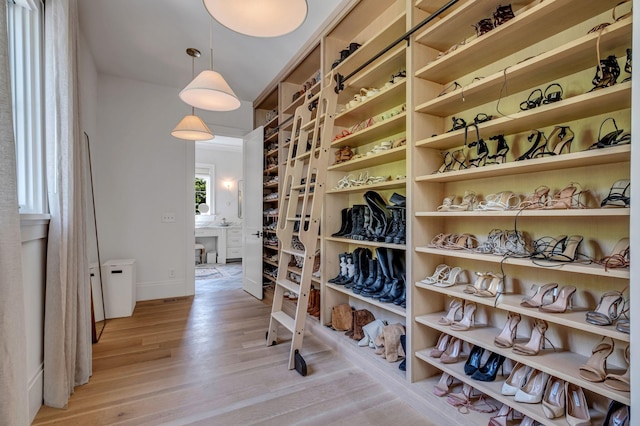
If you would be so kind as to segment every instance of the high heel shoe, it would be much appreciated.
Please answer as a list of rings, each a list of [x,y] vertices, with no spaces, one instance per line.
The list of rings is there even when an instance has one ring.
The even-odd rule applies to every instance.
[[[566,400],[564,392],[565,390],[565,382],[558,378],[552,376],[548,380],[542,400],[542,406],[545,416],[550,419],[561,417],[565,414],[565,410]]]
[[[503,404],[496,416],[491,416],[489,422],[489,426],[508,426],[509,420],[513,418],[513,408],[509,407],[507,404]]]
[[[547,260],[553,256],[553,255],[562,253],[564,249],[564,245],[568,236],[562,235],[555,238],[551,237],[542,237],[538,239],[533,242],[534,250],[531,257],[537,259],[545,259]]]
[[[447,315],[440,318],[437,324],[444,325],[450,325],[459,320],[463,319],[462,311],[463,307],[463,303],[461,299],[456,298],[450,302],[448,311]]]
[[[474,345],[469,354],[465,363],[464,367],[464,371],[466,375],[472,375],[480,366],[481,360],[484,353],[484,348],[480,347],[481,346]]]
[[[451,329],[457,331],[465,331],[470,329],[474,324],[474,320],[476,308],[475,302],[465,301],[464,306],[464,314],[462,320],[453,322],[451,325]]]
[[[535,155],[535,158],[558,155],[562,154],[562,153],[567,146],[567,152],[570,152],[571,144],[575,136],[573,131],[567,126],[556,126],[548,138],[545,149]],[[551,141],[556,140],[551,149],[550,147]]]
[[[506,160],[506,155],[509,150],[509,146],[505,140],[504,135],[500,134],[500,135],[491,136],[489,139],[498,141],[497,149],[495,154],[487,156],[487,160],[486,165],[495,164],[503,164]]]
[[[447,395],[450,391],[452,387],[457,380],[452,376],[447,373],[443,372],[438,383],[434,386],[433,391],[434,394],[441,397]]]
[[[606,360],[613,351],[614,343],[612,337],[605,337],[593,348],[591,357],[588,359],[587,363],[580,366],[579,371],[580,376],[584,379],[593,382],[601,382],[605,380],[606,376]]]
[[[578,184],[571,183],[564,188],[556,193],[548,199],[544,209],[567,209],[584,208],[584,205],[581,203],[580,198],[583,192],[578,190]]]
[[[601,208],[622,207],[630,207],[630,179],[623,179],[615,182],[611,187],[608,196],[604,198],[601,202]]]
[[[613,146],[625,144],[630,143],[630,133],[624,131],[624,129],[619,129],[616,122],[614,118],[610,117],[604,120],[601,124],[599,128],[598,138],[597,142],[591,145],[588,150],[605,148]],[[615,129],[611,131],[602,136],[602,130],[604,126],[608,121],[611,121]]]
[[[487,273],[479,272],[475,272],[477,278],[473,285],[468,284],[463,291],[464,293],[471,294],[475,294],[479,291],[485,288],[486,284],[485,282],[489,277]]]
[[[498,370],[503,364],[505,360],[505,357],[496,353],[491,353],[486,363],[475,371],[471,376],[472,379],[480,381],[487,382],[494,381],[497,375]]]
[[[451,166],[450,171],[458,171],[463,170],[468,168],[467,161],[467,156],[465,153],[464,149],[459,149],[454,151],[452,155],[453,159],[453,163]]]
[[[548,196],[550,189],[548,186],[542,185],[535,189],[533,193],[527,195],[520,203],[516,208],[517,210],[534,209],[542,209],[546,204]]]
[[[438,170],[437,170],[432,173],[442,173],[450,170],[454,160],[453,161],[453,156],[451,152],[450,151],[446,151],[442,154],[443,156],[443,163]]]
[[[602,426],[630,426],[630,412],[629,407],[617,401],[613,400],[609,403],[609,407],[604,421]]]
[[[602,295],[598,305],[594,310],[586,313],[586,320],[589,324],[606,326],[614,323],[622,314],[625,302],[622,293],[618,291],[611,291],[613,292],[608,292]]]
[[[457,284],[458,278],[461,272],[462,272],[462,268],[458,267],[454,267],[449,270],[448,274],[445,275],[443,274],[438,281],[434,282],[433,285],[437,287],[450,287]]]
[[[494,344],[498,347],[505,348],[509,348],[513,346],[516,335],[518,325],[521,320],[520,314],[509,312],[508,314],[507,321],[504,327],[499,335],[494,338]]]
[[[514,395],[525,385],[526,381],[530,374],[532,369],[531,367],[524,364],[518,362],[514,367],[502,386],[501,392],[503,395],[512,396]]]
[[[528,141],[533,144],[529,150],[515,160],[516,161],[521,161],[525,160],[532,159],[539,150],[545,151],[544,150],[546,146],[547,140],[543,132],[539,130],[534,129],[528,137]],[[541,141],[544,137],[544,144],[540,145]]]
[[[520,104],[520,109],[523,111],[529,110],[540,106],[543,100],[543,94],[542,89],[536,87],[530,94],[527,99]]]
[[[568,237],[566,241],[565,247],[562,253],[555,253],[547,259],[558,262],[572,262],[577,260],[579,254],[578,250],[579,246],[583,240],[583,237],[579,235],[573,235]]]
[[[421,283],[428,284],[432,284],[438,280],[443,274],[447,272],[450,268],[448,265],[444,264],[439,264],[435,269],[433,274],[432,275],[432,276],[427,277],[420,281]]]
[[[459,361],[460,354],[461,352],[462,342],[459,338],[452,337],[450,340],[448,345],[446,349],[443,353],[440,358],[440,362],[446,364],[450,364],[455,363]]]
[[[572,426],[587,426],[591,425],[591,420],[585,395],[582,388],[570,382],[565,382],[566,414],[566,421]]]
[[[488,285],[484,288],[478,290],[475,294],[480,297],[496,297],[496,295],[502,293],[503,283],[503,275],[501,274],[488,273],[487,277],[491,279]]]
[[[537,288],[536,293],[528,298],[524,298],[521,303],[521,306],[534,308],[542,306],[544,298],[547,294],[551,292],[558,287],[558,283],[549,283]]]
[[[515,343],[512,350],[517,354],[530,356],[537,355],[544,346],[545,338],[545,333],[549,327],[545,320],[535,319],[530,339],[526,344]]]
[[[438,358],[443,354],[447,347],[451,336],[445,333],[441,333],[438,339],[438,341],[435,347],[431,350],[429,355],[434,358]]]
[[[453,203],[448,207],[448,211],[468,211],[473,210],[476,203],[477,197],[475,192],[471,191],[465,191],[465,193],[460,204]]]
[[[471,126],[475,127],[476,135],[476,139],[477,140],[467,145],[468,126],[465,130],[465,146],[468,146],[470,148],[476,146],[476,157],[469,159],[469,167],[477,167],[484,166],[486,163],[487,157],[489,153],[487,145],[485,141],[480,137],[478,125],[474,124]]]
[[[543,312],[556,313],[564,313],[571,304],[571,300],[573,296],[577,291],[576,287],[571,285],[567,285],[560,288],[559,292],[554,302],[549,304],[539,306],[539,310]]]
[[[526,380],[526,384],[522,388],[518,390],[514,396],[514,401],[525,403],[540,403],[549,377],[549,375],[539,370],[533,369],[530,373]]]
[[[630,266],[630,242],[629,238],[621,238],[616,244],[612,250],[610,255],[604,257],[597,262],[604,265],[606,271],[609,268],[622,268]]]
[[[607,374],[604,383],[606,387],[619,391],[626,392],[630,392],[630,345],[627,345],[624,352],[624,357],[627,364],[627,369],[623,375],[616,374]]]

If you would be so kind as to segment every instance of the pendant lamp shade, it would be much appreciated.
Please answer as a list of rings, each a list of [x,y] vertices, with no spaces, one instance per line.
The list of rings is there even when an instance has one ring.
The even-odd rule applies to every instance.
[[[239,108],[241,104],[236,95],[224,79],[221,74],[212,70],[204,70],[183,89],[179,94],[180,99],[189,105],[199,109],[214,111],[230,111]]]
[[[287,34],[298,28],[305,21],[307,14],[307,0],[203,0],[206,9],[213,18],[226,27],[236,32],[255,37],[274,37]]]
[[[198,117],[194,115],[186,115],[171,132],[171,135],[177,138],[186,140],[201,141],[213,139],[214,136],[205,123]]]

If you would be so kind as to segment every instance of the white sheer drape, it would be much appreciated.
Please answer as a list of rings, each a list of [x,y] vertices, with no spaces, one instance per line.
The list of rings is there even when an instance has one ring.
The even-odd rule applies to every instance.
[[[76,0],[49,0],[45,7],[46,119],[47,179],[49,206],[51,217],[48,236],[44,339],[44,404],[60,408],[65,407],[75,386],[87,382],[91,373],[90,292],[87,258],[85,247],[86,221],[84,195],[85,145],[80,132],[77,63],[78,25]]]
[[[0,2],[0,9],[0,425],[29,425],[27,387],[24,297],[22,282],[22,272],[20,222],[17,193],[16,155],[13,128],[11,88],[10,84],[6,11],[6,2]]]

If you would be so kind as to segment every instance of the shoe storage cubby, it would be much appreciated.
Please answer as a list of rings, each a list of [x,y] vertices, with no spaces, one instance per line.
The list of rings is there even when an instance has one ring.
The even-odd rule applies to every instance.
[[[630,236],[629,208],[600,208],[615,181],[630,179],[630,144],[620,143],[598,149],[587,149],[615,128],[607,118],[614,118],[619,129],[630,130],[631,83],[625,70],[626,49],[631,48],[631,16],[613,22],[612,11],[618,1],[570,1],[512,2],[513,18],[477,37],[472,27],[483,18],[490,18],[501,2],[463,1],[438,21],[417,32],[412,43],[413,126],[412,130],[413,210],[411,227],[413,284],[411,338],[413,383],[430,391],[445,373],[491,398],[498,409],[503,404],[543,424],[567,424],[566,415],[551,420],[544,413],[542,404],[520,403],[500,392],[512,365],[520,363],[584,390],[594,424],[603,421],[611,400],[630,405],[630,394],[581,377],[579,367],[587,363],[604,335],[613,339],[613,352],[608,356],[606,373],[623,374],[628,367],[623,354],[630,341],[629,334],[616,330],[616,321],[606,327],[586,322],[587,312],[596,310],[603,294],[618,290],[628,300],[629,268],[606,268],[597,261],[610,254],[619,240]],[[473,346],[507,357],[501,374],[489,382],[474,380],[464,373],[465,361]],[[570,306],[558,314],[520,305],[522,300],[547,283],[558,283],[557,289],[575,287]],[[537,334],[533,324],[547,324],[538,355],[526,355],[493,343],[505,327],[509,313],[521,315],[514,341],[524,345]],[[576,257],[562,242],[548,250],[561,254],[550,260],[513,254],[514,234],[531,253],[544,241],[567,241],[558,236],[579,236]],[[615,54],[621,71],[616,83],[594,90],[598,43],[602,59]],[[475,308],[473,326],[463,331],[442,323],[453,300]],[[459,362],[444,363],[430,355],[443,332],[462,341]],[[493,297],[481,297],[464,291],[479,280],[478,273],[504,274],[499,292]],[[433,275],[439,264],[462,268],[454,286],[437,286],[422,280]],[[518,205],[542,186],[549,187],[548,198],[566,189],[567,210],[559,195],[536,208],[519,209]],[[555,126],[569,126],[573,135],[563,149],[553,147],[562,141],[553,138]],[[492,233],[501,235],[500,255],[476,249],[486,247]],[[471,411],[469,424],[485,424],[496,415]],[[521,159],[532,146],[537,131],[544,134],[537,155]],[[473,193],[472,204],[449,210],[449,200],[459,206],[464,195]],[[491,204],[493,195],[507,192],[508,205]],[[527,108],[532,92],[539,88],[542,101]],[[544,90],[557,91],[561,88],[560,99],[545,99]],[[603,22],[612,23],[599,33],[588,30]],[[462,119],[468,126],[453,130],[456,119]],[[496,136],[500,134],[508,147],[499,147]],[[489,152],[480,151],[479,135]],[[444,238],[438,234],[469,235]],[[421,5],[415,17],[425,16]],[[506,425],[505,416],[493,420]],[[519,231],[499,234],[494,230]]]
[[[432,415],[435,424],[519,424],[523,416],[545,425],[574,424],[583,412],[576,404],[587,403],[592,424],[602,424],[609,411],[631,404],[631,393],[621,389],[628,381],[630,294],[629,239],[632,220],[629,205],[631,170],[631,56],[633,25],[629,3],[619,4],[619,0],[460,0],[453,4],[445,0],[352,0],[265,94],[277,91],[280,168],[284,166],[292,141],[301,146],[292,131],[294,110],[323,87],[342,84],[334,117],[321,226],[321,277],[314,277],[314,287],[320,290],[320,323],[312,323],[312,331],[396,390],[406,391],[407,401]],[[377,320],[404,325],[406,334],[406,372],[331,327],[332,307],[342,304],[371,312]],[[380,255],[405,272],[405,306],[381,301],[339,282],[349,256],[361,258],[376,268]],[[393,206],[398,197],[405,197],[404,217],[394,212],[405,233],[403,240],[376,235],[373,229],[354,238],[346,220],[371,205]],[[525,370],[559,396],[566,389],[572,399],[570,408],[554,408],[561,416],[548,418],[550,404],[532,403],[501,393],[513,370]],[[480,381],[465,373],[468,358],[484,352],[480,365],[505,358],[492,381]],[[358,71],[362,65],[445,4],[446,11]],[[606,358],[605,380],[589,381],[590,370]],[[539,288],[552,288],[541,300],[543,308],[529,306]],[[312,110],[308,128],[327,117]],[[259,106],[255,117],[263,117],[270,106]],[[610,325],[596,325],[604,316],[609,317]],[[445,358],[431,356],[447,350]]]

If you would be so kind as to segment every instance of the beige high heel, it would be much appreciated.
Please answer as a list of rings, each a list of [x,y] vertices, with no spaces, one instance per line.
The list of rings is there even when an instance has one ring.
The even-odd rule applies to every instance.
[[[502,348],[509,348],[513,346],[516,335],[518,325],[521,320],[520,314],[509,312],[508,314],[507,321],[503,329],[499,335],[495,337],[494,342],[495,345]]]
[[[462,311],[463,307],[463,303],[461,299],[456,298],[451,301],[449,305],[449,309],[447,315],[442,317],[438,320],[438,324],[443,325],[450,325],[459,320],[463,318]]]
[[[564,313],[569,306],[571,306],[571,300],[573,296],[577,291],[576,287],[569,285],[562,287],[557,295],[556,300],[552,303],[540,306],[539,310],[543,312],[556,313]]]
[[[565,382],[558,378],[552,376],[548,380],[542,402],[543,411],[546,417],[550,419],[561,417],[565,414],[565,406],[566,402],[565,393]]]
[[[582,388],[569,382],[565,382],[566,412],[566,421],[572,426],[591,426],[591,421],[588,405]]]
[[[630,392],[630,345],[627,345],[626,349],[625,347],[624,357],[628,365],[627,369],[625,373],[621,375],[615,374],[607,374],[604,383],[604,385],[612,389],[625,392]]]
[[[496,297],[496,295],[502,293],[503,284],[503,280],[504,276],[501,274],[488,273],[487,276],[492,279],[487,286],[483,289],[478,290],[475,294],[481,297]]]
[[[558,287],[558,283],[548,283],[540,287],[538,287],[535,294],[529,297],[524,298],[521,303],[521,306],[534,308],[539,307],[543,305],[543,301],[546,295],[553,290]]]
[[[502,387],[501,392],[503,395],[512,396],[516,394],[524,385],[526,381],[529,376],[532,369],[531,367],[521,363],[517,363],[512,370],[510,374],[503,384]]]
[[[462,345],[462,341],[459,339],[454,337],[450,340],[446,349],[440,358],[440,362],[446,364],[450,364],[458,362],[460,356]]]
[[[438,383],[434,386],[433,393],[437,396],[441,397],[447,395],[450,391],[453,384],[458,381],[452,376],[447,373],[443,372]]]
[[[587,363],[579,367],[579,374],[584,379],[593,382],[601,382],[605,380],[606,376],[606,360],[613,351],[614,343],[612,337],[605,337],[593,348],[591,357],[588,359]]]
[[[430,352],[430,357],[437,358],[438,358],[443,354],[447,347],[451,336],[445,333],[441,333],[439,337],[438,341],[436,345]]]
[[[462,320],[451,323],[451,329],[457,331],[465,331],[470,329],[474,324],[474,319],[476,308],[475,302],[465,301],[463,310],[464,312]]]
[[[475,272],[477,278],[474,285],[468,284],[463,291],[464,293],[471,294],[475,294],[486,287],[486,283],[485,282],[489,277],[487,273],[479,272]]]
[[[535,319],[534,325],[530,339],[526,344],[517,343],[513,345],[513,351],[521,355],[526,355],[530,356],[537,355],[544,346],[545,338],[545,333],[548,329],[548,325],[545,320]]]

